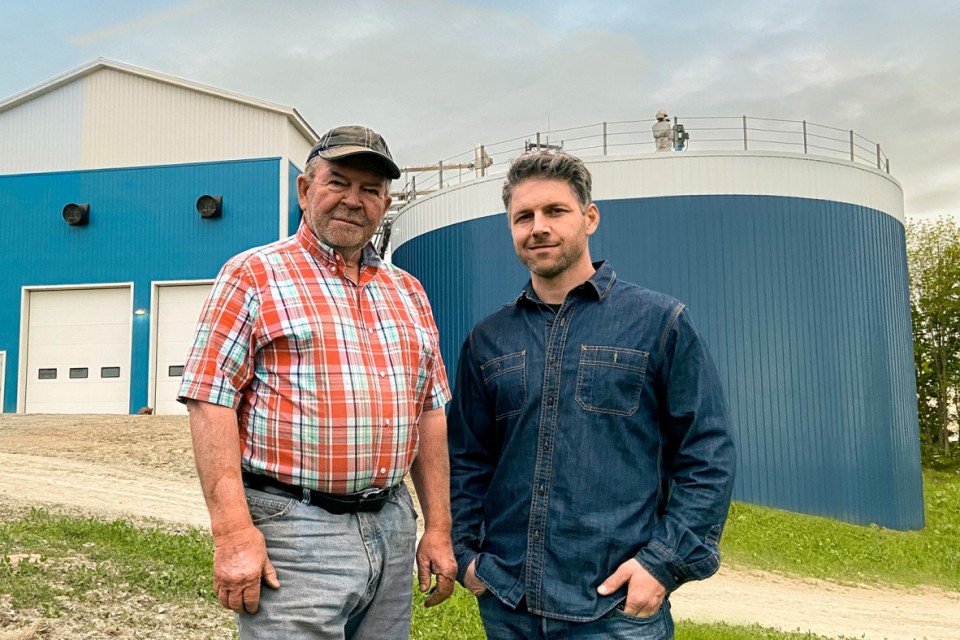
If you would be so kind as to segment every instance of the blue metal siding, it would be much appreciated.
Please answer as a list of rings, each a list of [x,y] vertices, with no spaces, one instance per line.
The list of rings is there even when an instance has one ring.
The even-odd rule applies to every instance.
[[[15,412],[19,353],[21,286],[134,282],[134,308],[150,309],[151,281],[212,278],[227,258],[244,249],[278,239],[279,163],[277,159],[255,160],[77,172],[0,176],[0,208],[4,223],[0,227],[0,348],[9,352],[3,410]],[[130,410],[147,404],[149,344],[149,316],[136,317],[133,330]],[[90,224],[81,228],[67,225],[61,217],[62,206],[70,202],[90,204]],[[222,219],[202,219],[194,205],[202,194],[223,195]]]
[[[301,172],[293,163],[289,163],[288,194],[288,234],[293,235],[298,229],[301,216],[301,212],[299,204],[297,186],[297,179]]]
[[[711,195],[600,201],[601,225],[591,242],[592,259],[609,259],[621,278],[673,295],[687,304],[711,349],[725,384],[737,437],[739,466],[734,495],[740,500],[859,523],[875,523],[895,529],[916,529],[924,526],[904,232],[901,222],[884,213],[861,206],[821,200],[767,196]],[[515,257],[503,216],[492,216],[442,228],[395,248],[394,261],[420,278],[430,296],[441,333],[441,348],[450,373],[454,372],[460,343],[473,323],[515,295],[528,276]]]

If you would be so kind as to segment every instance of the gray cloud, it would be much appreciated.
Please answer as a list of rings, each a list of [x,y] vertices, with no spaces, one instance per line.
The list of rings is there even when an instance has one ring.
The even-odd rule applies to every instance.
[[[908,3],[854,1],[841,3],[750,0],[731,4],[684,0],[669,3],[536,1],[523,3],[494,0],[480,2],[374,0],[354,3],[296,0],[281,2],[197,0],[103,24],[75,37],[71,61],[61,71],[101,55],[296,107],[317,130],[345,122],[363,122],[383,131],[403,164],[427,163],[468,151],[477,143],[489,143],[548,130],[616,120],[650,120],[659,106],[685,116],[742,115],[810,121],[854,131],[881,145],[905,191],[908,214],[960,213],[956,151],[960,142],[960,94],[955,68],[960,46],[952,31],[960,16],[960,5],[924,0]]]

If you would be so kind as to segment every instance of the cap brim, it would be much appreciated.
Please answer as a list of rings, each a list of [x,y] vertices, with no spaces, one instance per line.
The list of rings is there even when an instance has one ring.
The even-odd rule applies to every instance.
[[[356,155],[364,154],[373,156],[380,160],[387,170],[386,175],[392,179],[398,179],[401,175],[399,168],[392,159],[385,155],[372,150],[367,147],[356,145],[342,145],[323,151],[318,152],[317,155],[327,160],[337,160]]]

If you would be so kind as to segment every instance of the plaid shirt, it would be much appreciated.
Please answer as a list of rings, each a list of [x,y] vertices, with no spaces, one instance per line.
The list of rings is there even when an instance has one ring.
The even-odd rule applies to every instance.
[[[370,244],[364,250],[358,285],[343,276],[343,259],[316,238],[303,222],[295,236],[236,255],[223,266],[206,303],[184,371],[180,392],[181,402],[189,398],[237,409],[244,469],[319,491],[339,494],[398,484],[410,468],[417,451],[420,413],[444,406],[450,394],[430,305],[420,283],[406,272],[382,262]]]

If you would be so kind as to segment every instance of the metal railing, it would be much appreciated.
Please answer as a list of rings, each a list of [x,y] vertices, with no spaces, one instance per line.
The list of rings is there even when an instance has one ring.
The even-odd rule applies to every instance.
[[[530,134],[488,144],[477,145],[474,149],[444,159],[434,164],[402,168],[403,189],[393,194],[395,210],[423,195],[492,173],[505,170],[511,160],[526,151],[537,148],[560,148],[581,157],[644,153],[656,151],[651,129],[654,120],[606,122]],[[673,125],[682,124],[689,135],[685,150],[776,150],[839,158],[873,166],[889,174],[890,162],[880,145],[850,130],[804,121],[739,116],[703,117],[673,117]]]

